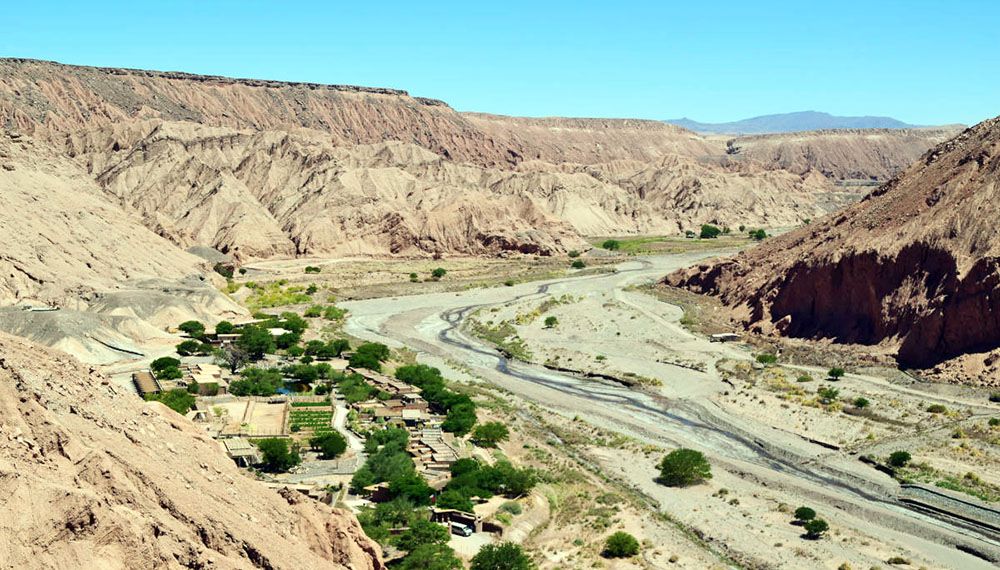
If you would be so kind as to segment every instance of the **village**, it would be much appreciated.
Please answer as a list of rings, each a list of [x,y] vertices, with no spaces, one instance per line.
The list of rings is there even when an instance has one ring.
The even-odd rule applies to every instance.
[[[534,485],[530,475],[507,464],[490,467],[494,460],[487,449],[507,437],[506,427],[495,439],[474,436],[475,410],[471,399],[448,390],[436,369],[415,365],[396,366],[396,378],[382,371],[391,354],[385,346],[365,342],[352,350],[346,339],[301,341],[309,321],[289,312],[278,317],[266,315],[239,323],[221,322],[212,331],[193,321],[182,324],[175,332],[188,338],[177,345],[177,356],[160,357],[130,376],[139,397],[164,403],[203,428],[238,466],[245,468],[269,488],[294,490],[324,503],[352,508],[360,519],[395,535],[406,530],[411,522],[378,520],[376,505],[402,501],[412,512],[446,529],[455,552],[472,557],[483,545],[502,540],[505,527],[487,516]],[[492,493],[464,478],[468,490],[455,491],[456,462],[464,472],[471,465],[519,479],[516,485],[495,484]],[[377,464],[380,457],[399,464],[413,464],[400,474],[383,474]],[[414,487],[402,492],[396,489],[401,478]],[[413,383],[402,380],[409,371]]]

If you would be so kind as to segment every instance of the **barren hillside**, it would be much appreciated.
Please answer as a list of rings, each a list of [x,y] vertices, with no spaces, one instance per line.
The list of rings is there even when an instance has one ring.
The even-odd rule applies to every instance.
[[[983,122],[927,152],[916,164],[859,203],[834,216],[765,243],[748,253],[667,277],[669,283],[720,296],[748,326],[795,337],[826,338],[839,342],[867,344],[885,343],[898,350],[898,360],[904,366],[927,367],[966,353],[990,353],[968,356],[961,367],[968,380],[996,381],[998,374],[996,351],[1000,344],[1000,303],[994,293],[1000,278],[1000,243],[995,239],[996,221],[1000,215],[1000,117]]]
[[[730,158],[755,162],[771,168],[782,169],[797,174],[817,171],[831,179],[839,181],[848,180],[884,182],[905,169],[931,147],[957,135],[963,128],[956,126],[936,128],[906,129],[829,130],[737,137],[726,142]]]
[[[107,378],[62,354],[33,347],[0,333],[0,489],[5,499],[0,506],[0,523],[5,528],[0,554],[4,567],[27,569],[56,568],[118,569],[165,568],[383,569],[379,547],[365,536],[353,515],[293,494],[282,495],[253,481],[235,466],[214,442],[177,414],[157,403],[147,404],[115,387]]]

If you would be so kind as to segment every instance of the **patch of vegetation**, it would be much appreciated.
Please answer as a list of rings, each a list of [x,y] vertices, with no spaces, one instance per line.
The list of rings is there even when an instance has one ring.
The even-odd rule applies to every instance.
[[[509,321],[504,321],[494,326],[482,323],[476,319],[470,319],[468,322],[473,335],[495,346],[508,356],[515,359],[530,362],[532,355],[530,351],[518,335],[513,325]]]
[[[283,376],[279,370],[271,368],[264,368],[248,367],[241,372],[241,378],[230,383],[229,392],[236,396],[267,396],[274,395],[284,384]]]
[[[700,483],[712,477],[710,464],[702,453],[695,450],[681,448],[671,452],[662,459],[658,466],[660,474],[656,481],[666,486],[683,487]]]
[[[827,375],[830,380],[836,381],[841,379],[845,374],[845,369],[838,367],[834,367],[829,370]]]
[[[722,230],[716,226],[709,224],[703,224],[700,229],[699,237],[702,239],[715,239],[722,234]]]
[[[181,388],[177,388],[172,390],[155,394],[145,394],[144,399],[148,401],[158,401],[175,411],[183,415],[192,409],[195,405],[195,397],[186,390]]]
[[[947,412],[947,408],[941,404],[932,404],[927,406],[926,411],[930,413],[937,414],[942,414]]]
[[[302,462],[299,454],[297,446],[291,445],[287,439],[279,438],[258,439],[255,443],[262,455],[262,461],[261,466],[262,470],[270,472],[285,472]]]
[[[252,289],[253,293],[246,301],[246,306],[252,310],[263,308],[270,308],[307,303],[311,302],[311,297],[305,292],[305,288],[301,286],[283,286],[281,280],[263,285],[247,283],[247,287]]]
[[[606,540],[602,555],[609,558],[623,558],[635,556],[639,553],[639,542],[635,537],[628,533],[620,531],[609,536]]]
[[[359,346],[349,358],[349,363],[352,368],[362,368],[372,370],[378,372],[382,371],[382,363],[388,360],[390,353],[389,349],[385,344],[366,342]]]
[[[322,460],[334,459],[344,453],[347,448],[347,444],[346,440],[340,433],[331,430],[320,433],[313,437],[309,441],[310,445],[314,450],[319,452]]]
[[[476,426],[472,433],[471,440],[473,443],[481,447],[490,448],[496,447],[497,444],[508,440],[509,436],[509,430],[503,423],[494,421],[495,422],[489,422]]]
[[[571,268],[576,269],[582,269],[586,268],[586,264],[583,260],[579,259],[575,259],[570,265]]]
[[[470,570],[532,570],[536,567],[528,556],[519,545],[509,542],[497,544],[489,544],[481,548],[479,552],[472,559]]]
[[[762,353],[755,356],[756,361],[761,364],[768,365],[773,364],[777,362],[777,355],[770,353]]]
[[[611,251],[618,251],[621,247],[621,242],[617,240],[613,239],[609,239],[601,243],[601,248]]]
[[[431,273],[431,278],[436,281],[440,280],[447,274],[447,270],[438,266],[437,268],[433,269]]]
[[[477,422],[476,406],[469,395],[458,393],[448,389],[439,369],[420,364],[399,367],[395,373],[395,377],[399,380],[420,388],[422,397],[427,401],[434,412],[447,415],[441,426],[443,430],[460,435],[464,435],[470,432]],[[494,436],[498,433],[492,432],[487,435]]]
[[[756,229],[748,231],[748,236],[755,241],[761,241],[769,237],[764,229]]]
[[[318,274],[321,272],[321,268],[316,266],[306,266],[304,270],[305,274]]]
[[[897,479],[904,483],[924,483],[966,494],[976,497],[986,502],[1000,502],[1000,487],[985,481],[974,473],[970,472],[960,476],[939,471],[926,463],[915,464],[911,463],[906,467],[896,470],[895,474]]]

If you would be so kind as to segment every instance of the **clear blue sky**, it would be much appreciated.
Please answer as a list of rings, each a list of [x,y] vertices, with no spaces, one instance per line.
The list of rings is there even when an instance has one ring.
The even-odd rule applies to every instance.
[[[725,121],[763,114],[813,109],[839,114],[887,115],[916,124],[971,123],[1000,114],[1000,1],[871,0],[864,2],[649,1],[645,2],[476,2],[391,2],[215,2],[206,1],[7,2],[3,10],[0,54],[81,64],[145,68],[247,77],[396,87],[417,95],[444,99],[457,109],[532,116],[560,115],[667,119],[685,116],[704,121]]]

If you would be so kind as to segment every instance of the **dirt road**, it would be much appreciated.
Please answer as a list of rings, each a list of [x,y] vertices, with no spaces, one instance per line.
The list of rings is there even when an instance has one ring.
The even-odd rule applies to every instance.
[[[565,278],[514,286],[342,303],[351,312],[345,330],[355,336],[416,349],[421,361],[441,368],[448,376],[470,380],[481,378],[556,412],[663,447],[684,446],[703,450],[718,467],[756,485],[785,492],[836,512],[842,526],[860,527],[888,543],[942,568],[993,567],[990,563],[955,547],[1000,557],[998,537],[961,528],[903,507],[897,499],[899,487],[888,477],[859,463],[855,458],[809,442],[798,435],[728,413],[709,399],[728,388],[716,372],[715,363],[723,358],[749,360],[753,355],[736,345],[712,343],[685,330],[679,323],[680,309],[629,289],[709,256],[702,252],[635,259],[619,265],[617,273]],[[507,360],[491,347],[461,332],[461,323],[475,311],[497,309],[528,300],[555,298],[566,294],[600,301],[562,309],[586,311],[589,319],[617,320],[621,330],[643,335],[694,362],[704,363],[703,371],[666,362],[646,360],[635,338],[630,342],[615,342],[586,330],[561,331],[573,337],[573,350],[624,361],[662,382],[662,387],[639,391],[615,383],[579,378],[547,369],[540,365]],[[655,474],[639,469],[622,469],[620,475],[636,488],[646,489]],[[636,315],[626,323],[612,310],[624,305]],[[755,553],[755,544],[734,544],[735,548]],[[774,559],[776,566],[794,567],[794,562]],[[757,557],[777,556],[765,549]]]

